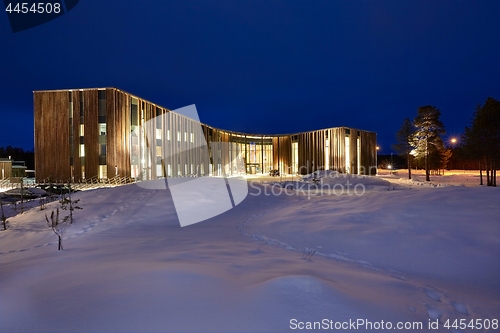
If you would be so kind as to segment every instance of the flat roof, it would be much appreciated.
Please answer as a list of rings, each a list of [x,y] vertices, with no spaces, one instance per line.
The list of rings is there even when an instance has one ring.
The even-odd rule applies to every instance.
[[[371,133],[376,133],[376,132],[349,127],[343,126],[338,126],[306,131],[292,133],[270,134],[264,134],[248,133],[240,132],[218,128],[201,122],[178,113],[170,109],[123,90],[115,87],[96,87],[94,88],[77,88],[65,89],[43,90],[34,90],[33,93],[46,92],[56,92],[94,90],[102,90],[111,89],[119,91],[131,96],[149,103],[160,108],[167,110],[185,118],[198,122],[210,128],[220,131],[244,136],[247,138],[255,137],[256,139],[295,135],[303,134],[311,132],[323,131],[336,128],[342,128],[349,129]]]

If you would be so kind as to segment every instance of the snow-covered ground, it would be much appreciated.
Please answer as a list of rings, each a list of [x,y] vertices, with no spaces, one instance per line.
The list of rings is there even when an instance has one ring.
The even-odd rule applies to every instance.
[[[290,332],[317,321],[330,331],[353,329],[349,321],[359,323],[358,331],[446,332],[444,325],[462,319],[477,326],[478,319],[490,323],[490,329],[451,329],[456,332],[493,332],[500,315],[500,188],[474,186],[463,173],[432,177],[432,183],[404,180],[405,172],[394,175],[348,179],[328,173],[317,174],[315,183],[312,176],[280,182],[278,177],[249,177],[249,195],[241,204],[223,214],[203,222],[180,228],[169,191],[143,189],[134,185],[80,192],[74,195],[83,209],[75,211],[76,222],[67,229],[63,251],[57,251],[57,237],[47,226],[44,216],[60,205],[54,201],[43,211],[34,203],[29,211],[17,214],[5,206],[10,225],[9,230],[0,232],[0,332]],[[411,329],[395,329],[398,323],[408,326],[422,324]],[[440,325],[438,330],[429,329],[429,323]]]

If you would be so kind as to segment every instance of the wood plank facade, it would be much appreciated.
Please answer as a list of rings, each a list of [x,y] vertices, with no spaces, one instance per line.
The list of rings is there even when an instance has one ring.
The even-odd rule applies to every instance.
[[[337,170],[344,173],[376,175],[376,133],[351,128],[339,127],[301,133],[281,135],[255,135],[217,129],[115,88],[34,91],[35,149],[35,164],[37,180],[43,180],[76,181],[93,178],[131,177],[141,179],[155,179],[165,177],[192,176],[214,176],[244,174],[267,173],[273,168],[283,173],[305,174],[324,169]]]

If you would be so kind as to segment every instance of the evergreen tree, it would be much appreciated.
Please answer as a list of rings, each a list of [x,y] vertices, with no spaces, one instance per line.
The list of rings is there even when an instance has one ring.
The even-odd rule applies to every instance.
[[[493,99],[495,98],[488,97],[483,106],[478,105],[474,114],[470,127],[466,127],[463,137],[464,147],[464,151],[471,157],[479,161],[481,177],[480,183],[482,186],[482,169],[485,168],[486,174],[487,186],[496,186],[496,173],[499,162],[500,154],[500,101]]]
[[[440,135],[445,134],[444,124],[440,121],[440,110],[433,106],[423,106],[418,108],[418,114],[414,121],[416,129],[415,134],[416,149],[417,157],[424,159],[424,166],[426,173],[426,181],[430,181],[430,172],[431,162],[438,160],[444,152],[444,146],[440,137]]]
[[[437,137],[435,141],[434,148],[429,153],[429,168],[432,170],[446,169],[449,161],[452,155],[451,149],[445,149],[444,143],[441,137]]]
[[[413,157],[411,154],[415,146],[415,129],[414,125],[409,118],[405,118],[399,130],[396,135],[397,144],[393,145],[393,148],[401,155],[405,157],[407,161],[408,175],[409,179],[411,179],[411,160]]]

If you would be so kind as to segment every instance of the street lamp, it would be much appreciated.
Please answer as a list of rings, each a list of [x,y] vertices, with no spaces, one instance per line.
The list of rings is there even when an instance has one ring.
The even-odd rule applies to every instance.
[[[457,141],[457,139],[456,138],[452,138],[450,139],[451,145],[451,150],[452,156],[451,154],[452,160],[453,161],[457,159],[453,158],[453,150],[455,145]],[[453,167],[455,167],[454,163],[453,162]],[[464,169],[465,171],[465,168]]]

